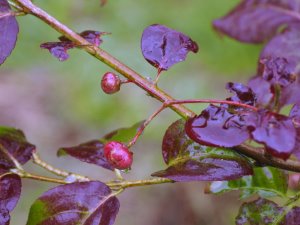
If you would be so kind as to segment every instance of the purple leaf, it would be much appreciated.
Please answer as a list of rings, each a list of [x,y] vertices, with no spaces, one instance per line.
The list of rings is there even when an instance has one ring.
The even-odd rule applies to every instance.
[[[263,78],[264,79],[273,85],[279,85],[284,88],[295,82],[296,78],[296,74],[295,71],[296,65],[292,63],[288,62],[289,61],[285,58],[278,57],[274,58],[273,57],[269,58],[262,58],[260,61],[261,70],[262,70],[261,74]]]
[[[92,181],[90,182],[80,182],[58,186],[46,192],[35,201],[31,207],[28,220],[26,225],[63,225],[80,224],[89,225],[93,224],[102,225],[112,225],[114,222],[120,206],[119,201],[105,184],[98,181]]]
[[[226,89],[228,90],[232,93],[234,93],[235,94],[231,97],[226,99],[232,101],[239,102],[250,105],[255,105],[256,101],[256,97],[252,89],[240,83],[235,83],[229,82],[228,84],[227,82]]]
[[[232,114],[224,108],[219,107],[211,105],[203,111],[199,116],[189,119],[186,124],[186,132],[191,139],[203,145],[221,147],[233,147],[243,143],[250,138],[249,131],[245,125],[244,114]]]
[[[291,118],[294,125],[296,129],[296,141],[295,146],[293,150],[293,154],[300,160],[300,106],[297,104],[295,104],[292,108],[290,112],[289,117]]]
[[[0,15],[1,13],[0,20],[0,65],[2,64],[11,53],[15,46],[17,39],[17,37],[19,30],[18,24],[15,18],[11,13],[12,12],[8,3],[7,0],[0,0]],[[8,16],[4,16],[2,15],[7,15]]]
[[[9,156],[8,158],[13,158],[19,162],[20,164],[24,164],[31,159],[32,155],[32,154],[35,150],[35,146],[28,142],[23,132],[20,130],[14,128],[4,127],[0,127],[0,144]],[[5,157],[7,160],[7,156],[3,156],[3,152],[2,154],[0,150],[0,160],[4,159]],[[4,164],[8,163],[8,167],[11,163],[12,162],[5,160]],[[0,162],[0,165],[4,163]]]
[[[154,24],[149,26],[144,30],[141,41],[141,47],[144,58],[152,65],[160,70],[168,70],[172,66],[177,63],[184,61],[189,51],[196,53],[198,52],[198,47],[197,43],[190,38],[184,34],[175,30],[169,28],[165,26],[157,24]]]
[[[70,49],[74,48],[75,46],[72,42],[68,41],[63,41],[65,42],[49,42],[41,44],[40,47],[44,49],[48,49],[50,53],[60,61],[64,61],[68,59],[69,58],[69,54],[66,52]]]
[[[168,178],[177,181],[204,181],[227,180],[236,179],[246,175],[251,175],[253,171],[251,166],[246,159],[232,151],[223,149],[219,149],[203,146],[191,140],[185,132],[185,120],[178,120],[171,125],[167,130],[163,138],[162,151],[164,160],[169,167],[165,170],[153,173],[152,176],[156,176]]]
[[[101,142],[97,140],[93,140],[73,147],[67,147],[59,149],[57,153],[57,156],[69,155],[82,161],[85,162],[97,165],[110,170],[113,170],[113,168],[107,160],[105,156],[104,155],[104,144]]]
[[[90,30],[87,30],[82,32],[81,31],[80,36],[81,36],[85,39],[92,44],[96,46],[100,46],[100,44],[104,41],[101,38],[102,35],[106,35],[111,33],[106,32],[102,32]]]
[[[152,176],[164,177],[172,180],[180,182],[199,181],[208,181],[231,180],[236,179],[246,175],[251,175],[253,172],[251,166],[247,164],[245,160],[241,159],[230,158],[222,157],[223,158],[209,156],[209,157],[197,160],[191,159],[179,162],[175,164],[170,166],[165,170],[153,173]]]
[[[284,31],[279,34],[278,34],[269,41],[263,49],[260,56],[260,59],[268,58],[284,58],[289,62],[292,64],[299,64],[300,60],[300,54],[298,50],[299,48],[300,50],[300,35],[299,26],[295,26],[295,27],[288,28],[283,30]],[[297,74],[299,71],[299,67],[298,69]]]
[[[288,213],[285,218],[284,224],[282,225],[296,225],[300,224],[300,207],[295,207],[291,209]]]
[[[295,146],[296,138],[296,130],[293,124],[292,119],[286,116],[277,114],[270,112],[261,111],[261,112],[256,113],[254,120],[254,124],[251,125],[256,129],[252,132],[252,136],[254,140],[265,145],[267,151],[274,156],[284,159],[288,158],[292,152]]]
[[[253,43],[261,43],[275,35],[278,30],[281,26],[290,24],[296,21],[299,21],[299,16],[296,16],[298,11],[297,0],[292,0],[288,1],[284,0],[279,0],[275,1],[271,0],[243,0],[240,4],[236,6],[233,10],[223,17],[214,21],[213,25],[216,30],[242,42]]]
[[[299,104],[295,104],[292,108],[289,114],[289,117],[291,117],[293,121],[294,125],[296,128],[300,128],[300,106]]]
[[[0,224],[3,225],[9,225],[10,219],[10,213],[15,207],[20,197],[21,191],[21,180],[19,176],[15,174],[7,173],[2,173],[2,175],[0,170]]]
[[[265,47],[262,52],[260,58],[262,59],[267,58],[281,58],[286,60],[285,70],[290,71],[286,74],[291,74],[287,76],[288,80],[287,80],[289,85],[285,88],[281,88],[280,103],[281,106],[298,103],[300,105],[300,92],[298,91],[300,87],[300,80],[299,78],[300,74],[299,65],[300,59],[300,55],[298,49],[300,49],[300,37],[299,26],[288,29],[285,29],[284,31],[273,38]],[[294,81],[295,82],[289,82],[289,80]],[[262,68],[259,69],[262,70]]]
[[[61,40],[58,42],[47,42],[40,45],[40,47],[44,49],[48,49],[51,54],[55,57],[59,59],[59,61],[64,61],[68,59],[69,57],[68,50],[72,49],[76,47],[80,47],[80,46],[70,40],[66,37],[65,36],[61,36],[57,39]],[[111,34],[107,32],[103,32],[88,30],[84,31],[79,34],[81,36],[93,45],[98,46],[103,42],[101,38],[102,35],[109,34]]]
[[[253,91],[255,93],[256,99],[256,106],[262,108],[267,108],[272,102],[274,95],[273,91],[272,90],[271,84],[262,78],[262,76],[254,76],[249,80],[248,85]]]
[[[81,144],[77,146],[69,147],[64,147],[58,150],[57,154],[59,157],[62,156],[69,155],[81,161],[97,165],[102,167],[106,169],[113,170],[115,167],[111,166],[104,154],[104,146],[107,142],[112,141],[116,141],[124,143],[129,142],[136,134],[138,130],[144,123],[144,121],[140,121],[132,126],[124,128],[120,128],[107,134],[99,140],[92,140]]]

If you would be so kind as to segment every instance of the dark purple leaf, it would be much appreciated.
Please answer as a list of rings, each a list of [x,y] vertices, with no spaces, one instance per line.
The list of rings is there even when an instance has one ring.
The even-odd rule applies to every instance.
[[[295,146],[293,150],[293,154],[300,160],[300,106],[297,104],[295,104],[291,110],[289,116],[291,118],[296,129],[296,141]]]
[[[282,213],[283,213],[283,211],[282,207],[278,206],[276,203],[266,199],[260,198],[252,202],[248,202],[244,203],[243,204],[240,208],[238,216],[236,218],[236,225],[269,225],[274,221],[276,217]]]
[[[275,57],[277,58],[263,58],[260,60],[261,74],[263,78],[264,79],[273,85],[279,85],[282,87],[286,87],[295,82],[297,76],[295,72],[296,65],[292,63],[288,62],[289,61],[285,58]]]
[[[178,120],[171,125],[166,132],[163,139],[162,150],[164,160],[169,167],[165,170],[154,173],[152,175],[171,179],[175,181],[199,181],[228,180],[240,178],[242,176],[253,174],[252,168],[246,159],[232,151],[223,149],[220,149],[203,146],[191,140],[185,132],[185,120]]]
[[[296,65],[299,64],[300,60],[300,54],[298,50],[300,49],[300,35],[299,26],[295,26],[284,30],[279,34],[278,34],[269,41],[261,52],[260,59],[281,58],[283,58],[292,65]],[[299,69],[298,67],[296,73],[299,73]]]
[[[227,82],[226,89],[235,94],[231,97],[226,99],[232,101],[239,102],[250,105],[255,105],[256,101],[256,97],[252,89],[240,83],[235,83],[229,82],[228,84]]]
[[[141,47],[144,58],[152,65],[160,70],[168,70],[172,66],[177,63],[184,61],[189,51],[196,53],[198,52],[198,47],[197,43],[190,38],[184,34],[175,30],[169,28],[165,26],[157,24],[154,24],[149,26],[144,30],[141,41]]]
[[[3,149],[8,153],[10,157],[16,159],[20,164],[24,164],[31,159],[33,151],[35,151],[35,146],[28,142],[23,132],[20,130],[14,128],[4,127],[0,127],[0,145],[2,145]],[[0,150],[0,159],[5,158],[7,158],[7,156],[3,156]],[[10,165],[11,164],[9,161],[5,161]],[[2,163],[4,162],[0,162],[0,166]]]
[[[271,84],[262,78],[262,76],[254,76],[249,80],[248,85],[253,91],[255,93],[256,99],[256,106],[262,108],[267,108],[272,102],[274,95],[273,91],[272,90]]]
[[[16,166],[10,157],[7,151],[3,148],[1,148],[0,151],[0,175],[2,170],[7,172],[11,169],[16,167]]]
[[[101,38],[102,35],[111,34],[107,32],[102,32],[90,30],[87,30],[82,32],[81,31],[80,36],[81,36],[89,42],[94,45],[99,46],[100,46],[100,44],[104,41]]]
[[[299,225],[300,223],[300,207],[295,207],[291,209],[288,213],[285,218],[284,224],[282,225]]]
[[[300,106],[299,104],[295,104],[292,108],[289,114],[289,117],[291,117],[293,121],[294,125],[296,128],[300,128]]]
[[[120,206],[119,201],[105,184],[98,181],[92,181],[90,182],[80,182],[58,186],[46,192],[35,201],[31,207],[28,220],[26,225],[71,225],[75,224],[90,225],[94,224],[97,225],[112,225],[114,222]]]
[[[0,0],[0,65],[2,64],[11,53],[15,46],[17,39],[17,37],[19,30],[18,24],[15,18],[16,17],[11,14],[11,10],[7,0]],[[8,16],[3,16],[6,15]]]
[[[222,158],[210,156],[206,158],[192,159],[177,162],[176,164],[170,166],[165,170],[153,173],[152,176],[164,177],[172,180],[180,182],[199,181],[210,181],[227,180],[231,180],[239,178],[243,176],[252,174],[252,169],[250,165],[243,159],[228,158],[223,156]]]
[[[73,147],[68,147],[62,148],[58,150],[57,154],[60,158],[60,156],[69,155],[82,161],[85,162],[97,165],[110,170],[113,170],[113,168],[107,160],[105,156],[104,155],[104,144],[101,142],[97,140],[93,140]]]
[[[216,30],[229,36],[240,41],[250,43],[261,43],[275,35],[279,28],[284,25],[290,24],[296,21],[299,21],[299,16],[296,16],[296,14],[299,10],[297,6],[297,0],[292,0],[288,1],[284,0],[243,0],[240,4],[235,7],[232,11],[225,16],[221,18],[214,21],[213,24]]]
[[[60,36],[59,38],[60,42],[47,42],[40,45],[40,47],[44,49],[48,49],[51,54],[55,57],[59,59],[59,61],[64,61],[68,59],[69,57],[68,50],[72,49],[76,47],[80,47],[80,46],[70,40],[66,37],[64,36]],[[81,32],[79,35],[81,36],[89,42],[94,45],[99,46],[102,42],[101,36],[107,34],[111,34],[107,32],[103,32],[88,30],[85,31]]]
[[[280,102],[281,106],[290,104],[294,104],[296,103],[300,104],[300,96],[299,92],[300,86],[300,78],[299,80],[300,72],[299,68],[300,60],[300,56],[299,52],[300,46],[300,35],[299,26],[288,29],[285,29],[282,33],[274,37],[266,46],[263,50],[260,57],[261,59],[268,58],[284,58],[286,61],[286,66],[285,66],[291,75],[287,76],[288,78],[290,77],[296,81],[286,87],[281,89]],[[262,68],[259,69],[262,70]]]
[[[0,171],[0,224],[3,225],[9,225],[10,219],[10,213],[15,207],[20,197],[21,191],[21,180],[19,176],[15,174],[7,173],[2,173],[2,175]]]
[[[115,141],[125,143],[130,141],[136,134],[138,130],[144,123],[144,121],[140,121],[132,126],[131,127],[121,128],[107,134],[99,140],[92,140],[81,144],[77,146],[69,147],[64,147],[58,150],[57,154],[59,157],[62,156],[69,155],[81,161],[97,165],[102,167],[106,169],[113,170],[115,167],[111,166],[104,154],[104,146],[107,142],[111,141]]]
[[[245,125],[244,114],[231,114],[224,108],[219,107],[211,105],[203,111],[199,116],[189,119],[186,124],[186,132],[191,139],[203,145],[221,147],[232,147],[241,144],[250,138],[249,130]]]
[[[262,111],[255,114],[254,122],[251,126],[256,127],[252,134],[254,140],[265,145],[267,151],[274,156],[279,157],[283,159],[287,159],[290,155],[295,147],[296,137],[296,130],[293,124],[292,119],[286,116],[273,113],[269,112]]]
[[[48,49],[50,53],[60,61],[64,61],[68,59],[69,58],[69,54],[66,52],[70,49],[74,48],[75,46],[76,45],[69,41],[66,41],[62,42],[49,42],[41,44],[40,47],[44,49]]]

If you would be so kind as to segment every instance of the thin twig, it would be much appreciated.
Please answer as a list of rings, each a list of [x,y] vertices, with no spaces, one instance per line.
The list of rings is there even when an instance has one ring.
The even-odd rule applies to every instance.
[[[130,141],[128,145],[127,144],[128,148],[129,148],[134,145],[143,132],[144,130],[155,117],[167,107],[164,105],[163,105],[149,117],[138,130],[134,138]]]
[[[151,179],[145,180],[132,181],[114,182],[109,182],[105,184],[111,188],[124,189],[132,187],[146,186],[151,185],[167,183],[173,183],[175,182],[169,179],[163,178],[155,178]]]
[[[91,180],[87,177],[83,176],[79,174],[74,173],[66,171],[56,168],[42,160],[37,153],[33,153],[33,162],[38,165],[52,173],[59,176],[67,178],[70,177],[70,178],[74,178],[79,181],[88,181]]]
[[[18,173],[19,176],[23,178],[31,179],[35,180],[48,182],[62,184],[66,184],[71,183],[73,182],[69,182],[63,179],[59,179],[47,177],[38,175],[33,175],[35,174],[24,172],[26,173]]]

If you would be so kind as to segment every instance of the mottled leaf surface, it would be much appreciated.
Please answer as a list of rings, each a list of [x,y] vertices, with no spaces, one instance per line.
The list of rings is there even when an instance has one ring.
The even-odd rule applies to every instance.
[[[8,154],[15,159],[21,164],[24,164],[31,159],[32,154],[35,149],[35,146],[28,142],[23,132],[20,130],[14,128],[6,127],[0,127],[0,144],[6,152]],[[4,153],[0,151],[0,160],[4,159],[5,160],[8,164],[6,165],[10,165],[10,161],[9,163],[5,158],[9,158],[8,157],[4,155]],[[0,165],[4,163],[5,165],[6,163],[0,161]]]
[[[280,0],[276,1],[272,0],[243,0],[240,4],[236,6],[233,10],[223,17],[214,21],[213,25],[216,30],[233,38],[239,41],[250,43],[261,43],[275,35],[280,27],[284,25],[292,24],[294,22],[299,20],[294,14],[295,12],[299,12],[299,4],[297,0],[292,0],[288,1],[284,0]]]
[[[185,132],[185,120],[178,120],[169,127],[164,136],[162,147],[163,158],[168,166],[167,169],[153,173],[152,176],[156,176],[168,178],[177,181],[202,181],[227,180],[236,179],[246,175],[252,174],[252,168],[248,161],[232,151],[218,148],[214,148],[203,146],[191,140]]]
[[[140,121],[132,126],[125,128],[121,128],[109,133],[102,138],[98,140],[93,140],[80,144],[76,146],[68,147],[64,147],[58,150],[57,156],[62,156],[69,155],[84,162],[94,164],[102,167],[106,169],[113,170],[114,168],[110,164],[104,154],[104,146],[106,142],[112,141],[116,141],[126,143],[130,141],[141,127],[145,121]]]
[[[245,203],[241,206],[238,216],[236,218],[236,225],[268,225],[275,224],[274,222],[280,222],[276,224],[285,225],[296,225],[300,224],[300,207],[294,207],[288,212],[286,216],[283,217],[282,221],[277,221],[277,217],[281,215],[284,211],[284,207],[279,206],[275,202],[261,198],[260,198],[254,201]]]
[[[18,24],[15,18],[15,16],[10,15],[11,10],[7,0],[0,0],[0,52],[0,65],[2,64],[11,53],[15,46],[17,39],[17,37],[19,30]],[[3,15],[8,15],[6,16],[1,16]]]
[[[245,125],[244,115],[234,114],[230,113],[226,108],[210,105],[209,107],[202,111],[200,115],[195,117],[188,120],[186,124],[186,132],[191,139],[203,145],[221,147],[232,147],[241,144],[251,137],[248,129]],[[235,135],[238,133],[240,135]]]
[[[20,197],[21,191],[21,180],[19,176],[15,174],[9,173],[4,173],[4,171],[0,169],[0,224],[3,225],[9,225],[10,221],[10,213],[15,207]]]
[[[274,202],[271,201],[266,199],[260,198],[252,202],[248,202],[243,204],[240,209],[239,212],[238,216],[236,218],[236,225],[270,225],[277,215],[283,213],[283,209]]]
[[[27,225],[75,225],[73,224],[89,225],[93,224],[98,225],[112,225],[114,222],[119,209],[119,203],[118,198],[114,197],[110,189],[103,183],[96,181],[89,182],[80,182],[58,186],[46,192],[35,201],[31,207],[27,223]]]
[[[154,24],[147,27],[144,31],[142,35],[141,43],[141,47],[144,58],[152,65],[160,70],[167,70],[175,64],[185,60],[187,55],[191,51],[197,54],[198,50],[198,44],[189,37],[182,33],[159,24]]]
[[[257,193],[263,197],[277,196],[281,197],[286,195],[287,190],[288,186],[288,177],[287,173],[282,170],[276,168],[270,167],[255,167],[253,175],[245,176],[241,178],[236,180],[226,181],[217,181],[213,182],[208,186],[207,191],[209,193],[218,194],[230,191],[241,190],[241,198],[245,198]]]

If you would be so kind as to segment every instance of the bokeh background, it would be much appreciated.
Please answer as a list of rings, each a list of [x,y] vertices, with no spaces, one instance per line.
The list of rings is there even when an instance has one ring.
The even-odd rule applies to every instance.
[[[83,163],[71,158],[56,158],[56,151],[59,147],[75,145],[102,136],[108,132],[120,127],[127,127],[146,118],[155,111],[160,104],[134,85],[124,85],[119,93],[111,96],[105,95],[100,88],[101,75],[110,70],[107,66],[80,50],[70,50],[70,60],[62,63],[50,55],[47,50],[40,49],[39,45],[44,42],[56,40],[59,34],[43,23],[31,16],[19,17],[20,31],[17,45],[12,54],[0,68],[0,124],[19,128],[23,130],[30,141],[36,145],[43,159],[58,167],[84,174],[107,181],[112,178],[113,174],[95,166]],[[244,82],[255,73],[257,59],[261,46],[241,44],[225,37],[221,38],[211,27],[212,20],[222,16],[236,4],[239,0],[169,0],[159,1],[137,0],[109,0],[105,7],[100,7],[99,0],[78,0],[50,1],[36,0],[37,4],[71,28],[78,32],[88,29],[111,32],[111,36],[105,36],[101,47],[126,64],[147,77],[155,78],[156,70],[144,60],[140,48],[140,38],[144,28],[153,23],[160,23],[187,34],[200,45],[199,54],[190,54],[185,62],[176,65],[161,76],[159,86],[176,98],[223,98],[228,95],[224,88],[227,81]],[[232,225],[240,204],[237,193],[231,193],[220,196],[206,195],[204,191],[205,182],[194,183],[168,184],[128,189],[120,196],[121,206],[115,225]],[[133,149],[135,158],[131,173],[124,175],[129,179],[139,179],[146,178],[153,172],[164,168],[161,152],[161,143],[164,132],[168,126],[179,117],[172,111],[166,110],[150,125]],[[54,185],[46,183],[24,180],[23,185],[23,193],[19,204],[12,214],[11,225],[25,225],[31,203],[41,194]],[[49,174],[29,163],[25,168],[36,173]],[[205,106],[191,105],[189,107],[198,112]]]

